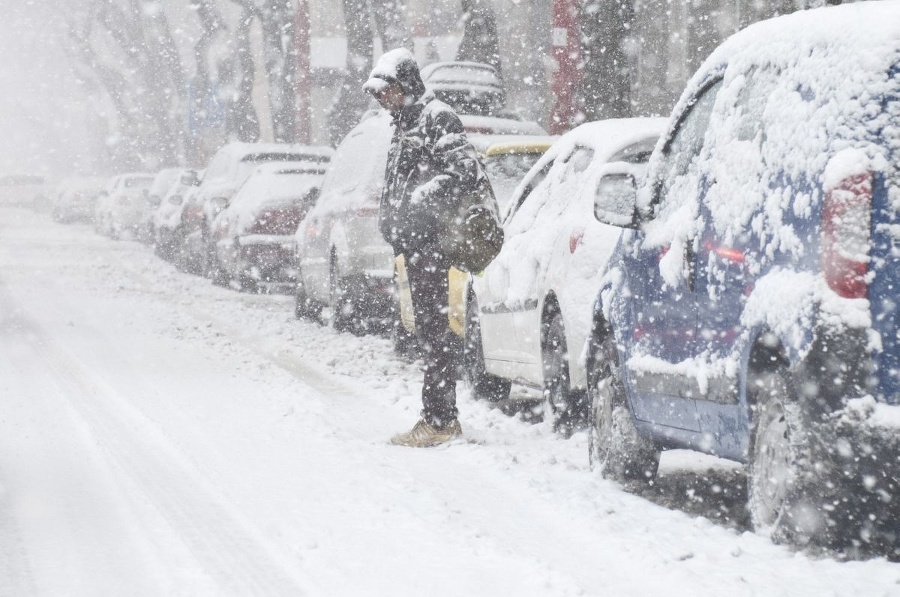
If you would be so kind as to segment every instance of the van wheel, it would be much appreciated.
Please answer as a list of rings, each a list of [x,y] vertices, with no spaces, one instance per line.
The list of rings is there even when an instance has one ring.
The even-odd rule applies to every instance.
[[[497,402],[508,399],[512,382],[486,372],[484,361],[483,348],[477,303],[472,298],[467,305],[465,319],[465,335],[463,353],[465,376],[474,397],[492,402]]]
[[[591,401],[590,418],[589,452],[591,468],[599,470],[603,477],[623,483],[633,482],[650,483],[655,479],[660,459],[660,451],[653,441],[640,435],[636,428],[626,402],[617,349],[613,333],[609,331],[600,342],[592,367],[595,371],[592,376],[589,371]]]
[[[554,429],[568,436],[587,419],[586,393],[571,388],[568,360],[568,353],[562,317],[558,311],[554,311],[544,321],[542,337],[543,394],[554,417]]]
[[[816,474],[813,441],[808,422],[798,402],[792,399],[788,373],[782,369],[754,373],[748,384],[755,407],[748,478],[748,505],[753,526],[756,531],[777,541],[800,545],[826,540],[827,526],[821,506],[825,500],[828,485]]]

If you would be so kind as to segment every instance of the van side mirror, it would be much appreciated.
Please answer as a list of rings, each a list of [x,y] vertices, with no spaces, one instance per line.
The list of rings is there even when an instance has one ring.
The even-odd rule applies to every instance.
[[[594,203],[594,215],[597,220],[603,223],[622,228],[637,228],[641,219],[637,211],[637,185],[634,176],[630,174],[607,174],[601,178],[597,187]]]

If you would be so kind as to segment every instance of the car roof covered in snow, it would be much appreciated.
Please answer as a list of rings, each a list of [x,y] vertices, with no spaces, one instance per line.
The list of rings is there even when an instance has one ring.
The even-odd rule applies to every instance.
[[[606,162],[617,152],[626,147],[644,140],[658,137],[665,129],[667,119],[659,117],[639,117],[635,118],[611,119],[585,123],[563,135],[550,147],[532,169],[532,173],[539,170],[559,156],[567,154],[577,147],[585,147],[594,151],[594,161]]]
[[[236,225],[237,229],[242,230],[253,223],[255,216],[263,210],[293,205],[308,195],[314,189],[321,185],[325,172],[324,168],[297,166],[282,164],[265,164],[255,169],[242,186],[227,209]]]
[[[322,195],[314,208],[310,211],[310,215],[336,212],[360,207],[364,205],[377,205],[384,185],[384,176],[392,133],[390,116],[386,111],[380,110],[374,112],[362,121],[347,134],[338,147],[331,162],[322,187]]]
[[[809,219],[821,205],[826,171],[848,151],[869,159],[863,167],[875,172],[890,168],[891,154],[900,156],[900,140],[889,132],[897,127],[896,98],[900,97],[900,1],[857,3],[802,11],[754,24],[729,38],[714,50],[689,82],[675,108],[667,133],[660,141],[649,165],[652,178],[638,192],[638,207],[643,213],[652,214],[656,184],[665,168],[665,151],[661,151],[688,109],[705,90],[717,90],[697,163],[714,181],[706,195],[705,204],[713,206],[712,223],[722,236],[742,234],[751,219],[759,242],[770,248],[801,255],[807,243],[785,219],[784,214]],[[677,225],[648,223],[646,242],[662,246],[688,238],[698,223],[696,201],[680,207],[686,216]],[[783,202],[771,200],[784,192]],[[745,165],[736,171],[733,164]]]
[[[900,68],[900,1],[865,2],[800,11],[753,24],[730,37],[714,50],[690,80],[672,113],[681,115],[699,91],[722,76],[727,84],[760,68],[776,72],[783,86],[803,99],[814,98],[820,103],[829,102],[833,107],[829,114],[821,114],[825,120],[833,117],[838,111],[846,115],[856,111],[858,122],[869,107],[865,103],[880,91],[886,93],[900,81],[895,73],[891,82],[890,70]],[[799,126],[808,131],[812,123],[795,122],[791,128]],[[804,152],[811,154],[821,151],[821,147]]]

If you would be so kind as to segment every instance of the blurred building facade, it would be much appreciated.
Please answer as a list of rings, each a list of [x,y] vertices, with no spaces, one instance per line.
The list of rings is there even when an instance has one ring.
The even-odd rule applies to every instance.
[[[496,14],[499,59],[507,90],[509,110],[547,127],[556,100],[551,89],[560,65],[554,58],[554,45],[560,36],[554,36],[554,11],[563,6],[575,11],[578,21],[579,51],[575,110],[563,129],[577,125],[581,121],[601,118],[668,114],[690,76],[716,46],[733,33],[754,22],[799,10],[840,3],[835,0],[468,0]],[[345,21],[342,6],[347,0],[310,0],[314,89],[313,140],[328,143],[327,115],[336,93],[336,83],[345,73],[347,54]],[[434,61],[453,59],[465,29],[461,8],[467,0],[405,0],[404,13],[412,47],[422,66]],[[606,52],[615,46],[621,57],[617,63],[591,61],[593,56]],[[373,59],[382,52],[381,41],[375,39]]]
[[[386,49],[402,44],[413,50],[422,65],[463,56],[499,66],[508,92],[506,111],[560,133],[586,120],[668,113],[690,75],[715,46],[738,29],[762,19],[839,0],[189,0],[159,0],[151,10],[128,0],[108,0],[100,12],[90,0],[65,0],[69,10],[59,12],[45,36],[64,41],[78,91],[85,96],[84,111],[88,114],[97,170],[154,169],[179,163],[203,167],[218,148],[228,141],[308,141],[318,144],[337,144],[372,103],[359,89],[374,60]]]

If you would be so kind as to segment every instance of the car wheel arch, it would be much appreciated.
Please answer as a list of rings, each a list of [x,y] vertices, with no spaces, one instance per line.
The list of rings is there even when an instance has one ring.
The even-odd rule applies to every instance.
[[[747,409],[748,417],[752,414],[750,410],[755,407],[753,394],[749,387],[754,377],[769,372],[780,369],[791,370],[792,361],[783,339],[766,325],[756,330],[749,336],[753,339],[747,343],[744,356],[741,361],[743,377],[743,388],[740,394],[740,399]]]

